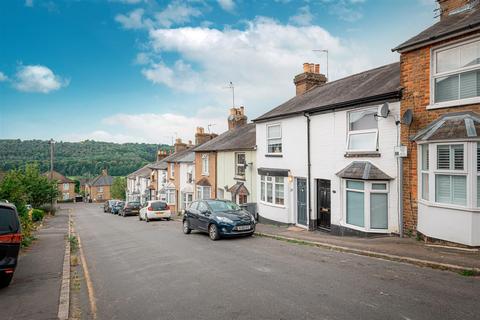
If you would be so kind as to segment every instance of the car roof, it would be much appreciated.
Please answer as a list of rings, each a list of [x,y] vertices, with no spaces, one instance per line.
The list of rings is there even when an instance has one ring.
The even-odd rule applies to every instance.
[[[0,202],[0,207],[5,207],[13,209],[16,211],[17,208],[16,207],[14,204],[5,202]]]

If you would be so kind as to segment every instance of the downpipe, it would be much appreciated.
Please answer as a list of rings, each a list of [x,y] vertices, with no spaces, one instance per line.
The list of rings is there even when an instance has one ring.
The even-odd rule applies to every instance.
[[[311,216],[312,212],[311,203],[311,164],[310,131],[310,121],[311,123],[310,114],[308,113],[303,113],[304,117],[306,117],[307,123],[307,196],[308,200],[307,202],[308,208],[307,212],[308,212],[307,222],[308,226],[307,226],[310,231],[314,230],[314,226],[311,223]]]

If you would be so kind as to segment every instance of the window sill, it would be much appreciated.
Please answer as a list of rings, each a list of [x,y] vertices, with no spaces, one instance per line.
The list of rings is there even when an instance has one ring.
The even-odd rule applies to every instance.
[[[458,205],[449,204],[445,204],[427,201],[428,200],[426,200],[421,199],[417,201],[422,204],[430,207],[434,207],[448,209],[460,211],[467,211],[480,213],[480,208],[476,208]]]
[[[286,207],[285,205],[281,205],[270,203],[260,200],[260,203],[264,205],[272,207],[281,208],[285,209]]]
[[[389,232],[388,228],[384,229],[373,229],[371,228],[369,229],[365,227],[360,227],[355,225],[351,225],[345,222],[344,222],[340,224],[342,225],[341,226],[355,230],[367,233],[377,233],[382,234],[387,233]]]
[[[209,175],[209,173],[203,173],[200,175],[208,177]]]
[[[458,100],[449,101],[436,103],[431,104],[426,107],[427,110],[444,108],[461,106],[466,105],[480,103],[480,97],[472,97],[474,98],[470,98]]]
[[[283,154],[279,153],[269,153],[265,154],[265,157],[283,157]]]
[[[381,153],[377,151],[365,152],[359,152],[351,151],[347,151],[344,155],[345,158],[352,158],[371,157],[381,157]]]

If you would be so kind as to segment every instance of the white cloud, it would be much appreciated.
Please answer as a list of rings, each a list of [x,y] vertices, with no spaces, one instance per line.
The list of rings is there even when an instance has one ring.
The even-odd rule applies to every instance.
[[[303,7],[300,7],[296,15],[290,17],[289,22],[298,25],[303,26],[310,25],[313,19],[313,16],[308,5]]]
[[[303,62],[325,62],[324,58],[311,50],[325,47],[330,52],[330,78],[335,79],[378,65],[380,61],[373,62],[368,59],[368,52],[362,48],[333,36],[320,26],[306,26],[284,25],[274,20],[265,18],[259,18],[248,22],[245,28],[241,29],[228,28],[223,30],[201,27],[187,27],[171,29],[152,29],[149,34],[152,51],[151,55],[160,61],[144,67],[142,71],[145,77],[154,83],[164,85],[178,91],[192,92],[211,99],[210,104],[226,106],[230,104],[231,94],[229,90],[223,89],[229,81],[233,81],[236,87],[236,104],[244,104],[250,111],[249,117],[257,116],[293,96],[295,90],[292,81],[294,75],[301,73]],[[162,55],[176,53],[179,57],[176,62],[168,63],[162,60]],[[325,71],[325,64],[320,67]]]
[[[330,13],[337,16],[341,19],[348,22],[353,22],[358,20],[362,18],[363,14],[358,10],[358,5],[364,3],[364,0],[339,0],[330,4],[329,9]]]
[[[167,5],[167,6],[164,10],[159,12],[155,14],[156,21],[160,26],[169,28],[174,25],[187,23],[191,21],[191,18],[200,16],[202,14],[200,10],[194,7],[186,5],[186,4],[179,1],[174,1]]]
[[[28,65],[26,66],[20,66],[15,76],[14,86],[17,90],[27,92],[35,92],[46,93],[57,90],[68,85],[70,80],[63,79],[59,76],[54,74],[52,70],[47,67],[39,65]]]
[[[144,20],[143,22],[144,9],[139,8],[132,11],[126,15],[120,14],[118,14],[115,18],[115,20],[121,24],[125,29],[138,29],[146,27]]]
[[[0,82],[7,81],[8,79],[8,78],[4,73],[0,71]]]
[[[34,5],[34,4],[33,0],[25,0],[25,6],[28,7],[33,7]]]
[[[235,2],[232,0],[217,0],[219,4],[222,9],[229,12],[233,12],[235,8]]]

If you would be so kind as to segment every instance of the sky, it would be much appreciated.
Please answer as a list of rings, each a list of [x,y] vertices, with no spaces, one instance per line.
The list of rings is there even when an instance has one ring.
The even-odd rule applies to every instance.
[[[174,138],[193,139],[195,127],[201,126],[219,134],[226,129],[228,110],[232,105],[232,90],[227,87],[231,81],[235,88],[235,106],[245,106],[248,118],[252,120],[294,96],[293,76],[302,72],[303,62],[319,63],[322,74],[327,70],[326,54],[314,50],[328,50],[328,73],[330,81],[399,60],[399,54],[391,52],[392,48],[436,22],[434,0],[192,0],[188,1],[134,0],[1,0],[0,5],[0,139],[54,139],[58,141],[78,141],[87,140],[122,142],[170,143]]]

